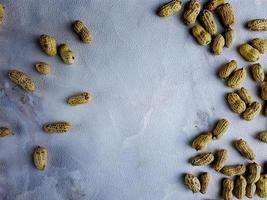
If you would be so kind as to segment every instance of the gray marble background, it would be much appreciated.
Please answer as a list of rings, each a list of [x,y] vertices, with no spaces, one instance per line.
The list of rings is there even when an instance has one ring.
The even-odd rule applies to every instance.
[[[237,16],[237,40],[233,49],[225,49],[221,56],[212,56],[209,48],[198,46],[189,33],[189,29],[183,24],[178,16],[163,19],[155,16],[155,9],[165,0],[45,0],[2,0],[7,10],[7,17],[0,33],[0,125],[10,127],[14,135],[0,140],[0,199],[7,200],[165,200],[218,199],[219,185],[222,176],[207,167],[191,167],[187,160],[196,153],[189,145],[192,138],[202,131],[210,130],[217,119],[223,117],[229,118],[232,125],[229,132],[219,141],[214,142],[206,149],[212,151],[218,148],[229,148],[231,157],[226,163],[234,164],[246,161],[232,148],[231,141],[241,137],[249,141],[257,153],[257,162],[261,163],[265,162],[267,146],[254,138],[257,132],[266,129],[266,117],[262,116],[251,122],[245,122],[230,111],[224,100],[225,93],[231,91],[216,76],[216,71],[221,64],[232,59],[238,60],[240,68],[249,66],[236,52],[237,45],[255,37],[266,37],[266,33],[255,33],[245,30],[244,23],[249,19],[266,17],[267,0],[231,0]],[[71,46],[77,57],[76,63],[71,66],[64,65],[58,57],[52,58],[45,55],[38,46],[37,39],[42,34],[48,34],[57,38],[59,43],[66,42]],[[205,196],[198,194],[193,195],[182,183],[182,174],[186,172],[199,173],[203,171],[210,171],[213,177],[209,191]],[[6,75],[8,70],[13,68],[24,71],[33,78],[37,86],[37,91],[33,94],[26,93],[9,81]],[[86,45],[80,42],[70,29],[70,23],[77,18],[86,22],[95,37],[92,45]],[[74,129],[67,135],[47,135],[40,128],[45,122],[64,120],[74,123]],[[33,167],[31,159],[32,150],[37,145],[45,145],[49,151],[49,165],[46,171],[40,172]],[[67,96],[84,90],[93,93],[92,103],[78,107],[70,107],[65,102]],[[48,62],[53,66],[52,75],[45,77],[39,75],[33,68],[33,63],[40,60]],[[251,90],[255,99],[259,99],[256,91],[257,85],[249,76],[243,85]],[[263,65],[267,64],[265,54],[260,61]]]

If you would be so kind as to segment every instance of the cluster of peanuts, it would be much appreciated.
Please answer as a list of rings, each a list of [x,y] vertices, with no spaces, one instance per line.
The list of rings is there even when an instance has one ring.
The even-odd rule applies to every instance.
[[[54,56],[59,55],[61,59],[64,63],[69,65],[74,64],[75,60],[75,55],[67,43],[57,45],[57,41],[54,37],[47,35],[41,35],[39,38],[40,47],[46,55],[53,57]],[[33,92],[36,90],[36,86],[32,78],[23,72],[15,69],[13,69],[8,72],[8,76],[10,80],[14,83],[19,86],[27,92]],[[48,161],[48,151],[46,147],[42,146],[36,146],[33,152],[33,162],[35,166],[38,170],[43,170],[47,167]],[[60,133],[64,133],[69,132],[72,128],[72,124],[68,122],[62,121],[57,121],[48,123],[43,126],[43,131],[49,134]],[[72,26],[73,30],[77,35],[83,43],[91,44],[92,40],[92,35],[90,31],[82,21],[78,20],[73,22]],[[88,103],[92,99],[92,95],[88,92],[81,92],[69,97],[66,102],[69,106],[74,106]],[[51,66],[47,63],[42,61],[38,61],[34,66],[35,70],[41,75],[49,75],[51,72]],[[5,137],[11,135],[12,133],[11,129],[6,127],[0,127],[0,137]],[[0,25],[4,24],[3,23],[6,12],[5,7],[0,3]]]
[[[192,26],[191,31],[193,36],[200,45],[206,45],[211,44],[211,49],[214,54],[218,55],[222,53],[224,47],[228,48],[232,47],[236,37],[236,33],[234,27],[236,22],[233,8],[230,3],[225,3],[224,0],[213,0],[208,2],[205,6],[203,10],[201,10],[201,3],[197,0],[190,0],[185,6],[183,13],[183,22],[188,26]],[[158,16],[165,17],[173,15],[182,8],[182,2],[179,0],[174,0],[160,7],[158,11]],[[220,34],[218,30],[217,24],[215,20],[216,13],[219,18],[219,20],[224,28],[224,32]],[[199,22],[197,25],[197,20]]]
[[[233,145],[240,155],[251,162],[249,164],[225,165],[229,157],[229,152],[225,149],[220,149],[214,152],[202,152],[190,159],[191,166],[199,166],[210,165],[216,171],[229,178],[223,178],[221,186],[221,197],[226,200],[231,200],[234,195],[237,199],[241,199],[246,196],[252,199],[255,193],[261,198],[267,198],[267,172],[263,170],[261,166],[254,162],[256,155],[248,142],[241,138],[233,141]],[[200,2],[197,0],[189,0],[185,6],[182,17],[185,24],[192,27],[192,34],[196,40],[201,45],[207,45],[211,43],[212,52],[216,55],[222,54],[224,46],[228,48],[232,47],[236,37],[236,33],[234,27],[236,22],[233,8],[230,3],[227,3],[223,0],[209,0],[202,11]],[[226,100],[231,110],[240,115],[243,120],[250,121],[256,118],[260,113],[263,107],[260,102],[254,101],[249,91],[242,86],[247,76],[247,70],[244,68],[238,68],[237,60],[231,60],[219,68],[218,73],[219,78],[225,81],[226,85],[235,91],[226,94]],[[196,137],[192,143],[192,148],[198,151],[205,149],[214,139],[220,139],[228,129],[231,123],[226,119],[219,119],[212,131],[203,133]],[[239,54],[248,62],[255,62],[259,60],[261,55],[267,52],[267,39],[256,38],[246,43],[239,45],[238,50]],[[209,183],[212,177],[208,172],[203,172],[198,176],[191,173],[186,173],[184,177],[184,183],[193,193],[200,192],[203,194],[207,193]],[[267,84],[263,67],[260,63],[254,63],[248,67],[252,77],[260,86],[260,96],[265,102],[267,99]],[[182,2],[179,0],[172,0],[159,8],[157,13],[161,17],[165,17],[172,16],[182,8]],[[252,31],[267,31],[267,19],[255,19],[247,22],[247,28]],[[222,25],[225,29],[224,33],[218,35],[217,25],[214,17],[216,12]],[[267,131],[263,131],[258,134],[257,138],[261,141],[267,143]],[[264,112],[267,116],[267,105]],[[196,24],[198,19],[199,24]]]

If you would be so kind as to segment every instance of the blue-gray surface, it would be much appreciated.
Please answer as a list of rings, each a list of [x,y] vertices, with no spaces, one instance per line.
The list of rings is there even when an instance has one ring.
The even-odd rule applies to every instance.
[[[231,1],[236,11],[237,23],[236,29],[238,37],[234,48],[225,50],[221,56],[212,56],[208,48],[197,45],[186,26],[182,24],[178,16],[163,19],[155,16],[155,10],[164,0],[47,0],[2,0],[8,10],[5,23],[0,32],[0,125],[10,127],[13,131],[13,135],[0,141],[0,200],[143,200],[214,199],[218,198],[221,175],[206,167],[191,167],[187,160],[196,153],[189,147],[189,141],[199,133],[210,129],[218,118],[227,117],[232,123],[230,131],[219,141],[213,142],[206,150],[213,151],[218,148],[228,148],[231,154],[228,164],[245,162],[230,144],[233,139],[241,137],[249,141],[257,155],[257,162],[262,163],[266,157],[265,145],[254,139],[255,133],[266,128],[266,119],[262,116],[249,123],[243,121],[230,111],[224,100],[225,93],[232,90],[224,86],[223,82],[216,78],[216,71],[221,64],[231,59],[238,59],[240,68],[249,66],[236,52],[237,45],[256,36],[265,37],[263,33],[253,33],[244,29],[244,23],[249,19],[266,17],[267,0]],[[59,43],[67,42],[76,54],[77,59],[75,64],[71,66],[64,65],[58,57],[48,57],[38,47],[37,39],[42,34],[48,34],[56,37]],[[198,173],[202,171],[210,171],[213,177],[208,193],[204,196],[200,194],[193,195],[182,183],[182,174],[186,172]],[[33,94],[26,93],[9,81],[6,76],[8,69],[20,69],[30,75],[36,83],[37,91]],[[82,44],[71,30],[70,25],[74,19],[82,19],[92,30],[94,40],[91,45]],[[48,135],[40,129],[45,122],[65,120],[72,122],[75,128],[67,135]],[[49,151],[49,165],[43,173],[32,166],[31,153],[35,145],[45,145]],[[66,97],[81,91],[89,91],[94,95],[91,103],[77,107],[70,107],[65,103]],[[41,76],[32,68],[35,61],[44,61],[52,64],[52,74],[48,76]],[[256,91],[257,86],[249,76],[243,85],[252,91],[254,99],[258,99]],[[266,56],[262,56],[261,63],[266,66]]]

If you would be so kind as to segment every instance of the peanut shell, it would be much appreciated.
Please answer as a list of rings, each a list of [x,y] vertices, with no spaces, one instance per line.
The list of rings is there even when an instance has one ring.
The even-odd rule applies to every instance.
[[[90,31],[87,27],[82,21],[78,20],[74,21],[73,25],[73,29],[76,34],[80,37],[81,41],[83,41],[85,43],[91,43],[93,39],[92,35]],[[173,0],[173,1],[178,3],[179,1],[177,0]]]
[[[241,164],[237,165],[231,165],[225,166],[219,171],[223,174],[227,176],[232,176],[241,175],[245,173],[246,171],[246,166],[244,164]]]
[[[218,13],[222,23],[226,28],[233,28],[236,22],[235,23],[235,18],[234,11],[232,7],[229,3],[226,3],[218,7]]]
[[[225,41],[225,45],[227,48],[231,48],[233,45],[236,39],[236,31],[232,29],[227,30],[224,34]]]
[[[200,182],[198,178],[192,174],[187,173],[184,178],[184,182],[187,187],[194,193],[196,193],[200,191],[201,187]]]
[[[87,92],[82,92],[82,93],[72,96],[68,98],[67,103],[72,106],[80,105],[83,104],[88,103],[91,99],[92,98],[90,94]]]
[[[256,156],[254,152],[247,142],[245,140],[241,139],[237,140],[234,141],[234,146],[239,153],[244,157],[250,160],[254,160]]]
[[[266,53],[267,51],[267,40],[258,38],[253,39],[250,43],[251,45],[251,46],[255,48],[262,54]]]
[[[215,159],[214,157],[214,163],[213,161],[212,167],[217,171],[219,171],[224,167],[225,163],[225,162],[228,158],[229,157],[228,152],[226,149],[222,149],[217,151],[216,151],[214,155]]]
[[[6,12],[5,7],[3,4],[0,4],[0,25],[2,25],[3,24]]]
[[[255,118],[260,112],[262,108],[262,105],[258,102],[254,101],[256,102],[251,103],[242,114],[242,118],[248,121],[252,121],[251,120],[255,119]]]
[[[46,124],[43,128],[45,132],[50,133],[63,133],[67,132],[71,130],[72,126],[70,123],[66,122],[54,122],[52,123]]]
[[[224,0],[210,0],[207,4],[206,8],[211,11],[215,11],[220,5],[224,4]]]
[[[200,192],[203,194],[207,193],[208,189],[209,181],[210,183],[211,175],[207,172],[202,173],[199,177],[199,179],[201,187]]]
[[[262,131],[264,132],[260,132],[258,135],[258,139],[262,141],[263,142],[267,143],[267,131]]]
[[[262,174],[260,177],[259,181],[256,184],[256,191],[257,195],[261,198],[266,198],[267,196],[267,174]]]
[[[261,174],[261,166],[258,164],[254,162],[255,163],[249,163],[247,166],[247,173],[246,180],[247,178],[247,183],[250,184],[256,183],[259,179]]]
[[[233,73],[229,78],[227,81],[227,86],[233,88],[238,88],[243,82],[246,78],[247,74],[246,76],[246,70],[244,68],[240,68],[242,69],[239,69],[234,72]]]
[[[158,9],[158,12],[157,12],[160,17],[166,17],[171,16],[173,15],[181,9],[182,2],[179,0],[173,0],[165,4]]]
[[[223,65],[219,70],[218,76],[223,79],[226,79],[227,78],[236,70],[237,66],[237,61],[233,60],[231,60],[231,61]]]
[[[211,41],[211,36],[203,27],[199,25],[195,25],[192,29],[192,33],[197,42],[201,45],[208,45]]]
[[[245,197],[246,193],[246,187],[247,185],[246,180],[242,175],[238,175],[240,176],[237,176],[234,182],[234,188],[233,192],[237,199],[241,199]]]
[[[241,89],[237,90],[237,93],[242,100],[248,105],[251,104],[252,100],[252,98],[248,90],[243,87]]]
[[[75,57],[72,51],[68,45],[66,44],[61,44],[59,47],[59,54],[62,60],[65,64],[69,64],[69,65],[74,63],[75,59]]]
[[[226,119],[222,119],[218,120],[218,121],[213,131],[213,138],[218,139],[220,139],[229,128],[230,124],[228,120]]]
[[[29,92],[34,92],[35,90],[35,85],[32,79],[24,73],[18,70],[10,70],[8,74],[10,80],[21,87],[25,90]]]
[[[238,94],[234,93],[228,93],[227,98],[228,103],[230,107],[234,112],[239,114],[243,113],[246,109],[246,105],[244,101],[240,98]]]
[[[193,166],[200,166],[207,165],[213,162],[214,158],[213,154],[209,152],[207,153],[201,153],[195,156],[190,160],[192,161],[190,161]]]
[[[0,127],[0,137],[5,137],[11,134],[11,130],[8,128],[4,127]]]
[[[201,134],[194,139],[192,143],[192,148],[196,149],[198,152],[198,150],[202,150],[205,149],[212,140],[212,133],[210,132],[205,133]]]
[[[222,196],[224,200],[232,200],[233,194],[234,185],[234,181],[233,180],[228,178],[224,178],[222,182]]]
[[[266,31],[267,29],[267,19],[256,19],[249,21],[247,24],[248,29],[254,31]]]
[[[51,36],[47,35],[44,35],[44,34],[40,36],[39,41],[41,48],[48,56],[55,56],[57,53],[57,43],[55,38]]]
[[[250,67],[253,79],[257,82],[263,82],[265,78],[265,76],[263,68],[261,65],[262,64],[256,63],[250,66]]]
[[[212,50],[215,55],[220,55],[222,52],[225,45],[225,41],[224,37],[220,34],[218,34],[218,35],[214,37],[212,45]]]
[[[205,9],[200,13],[199,18],[199,19],[201,22],[206,31],[211,35],[215,35],[217,32],[217,26],[213,16],[212,12],[206,9]]]
[[[260,56],[260,52],[257,49],[246,43],[239,46],[239,52],[242,57],[246,60],[250,62],[254,62],[258,60],[259,60]]]
[[[267,100],[267,82],[264,82],[261,86],[261,97],[263,100]]]
[[[46,148],[45,147],[37,146],[34,150],[33,155],[33,159],[35,167],[39,170],[44,170],[46,168],[47,164],[48,156],[48,152]]]
[[[183,20],[186,25],[191,25],[195,23],[197,18],[199,14],[201,9],[201,5],[199,1],[197,0],[190,0],[186,6],[183,14]]]
[[[45,62],[37,62],[35,65],[35,67],[36,71],[43,75],[47,75],[50,74],[50,68],[51,68],[49,64]]]

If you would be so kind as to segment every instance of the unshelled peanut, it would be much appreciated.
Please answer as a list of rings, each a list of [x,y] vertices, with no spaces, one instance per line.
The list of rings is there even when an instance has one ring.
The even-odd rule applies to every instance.
[[[0,127],[0,137],[5,137],[11,134],[11,130],[8,128],[4,127]]]
[[[82,42],[87,43],[91,43],[93,39],[92,35],[90,31],[87,27],[82,21],[78,20],[75,20],[73,24],[73,29],[75,33],[79,36]],[[178,7],[180,10],[181,6],[181,2],[178,0],[173,0],[173,1],[175,5],[171,6],[173,13],[176,9],[178,12]],[[165,14],[167,14],[167,10],[164,10],[166,11]],[[163,13],[164,11],[162,11],[162,15]],[[180,5],[180,9],[179,7]]]
[[[252,98],[249,92],[246,88],[242,87],[242,88],[236,91],[239,96],[247,105],[251,104],[252,100]]]
[[[231,48],[233,45],[236,39],[236,31],[232,29],[227,30],[224,34],[225,40],[225,45],[227,48]]]
[[[249,21],[247,24],[248,29],[254,31],[266,31],[267,29],[267,19],[256,19]]]
[[[234,185],[234,181],[233,180],[228,178],[224,178],[222,182],[222,188],[221,190],[223,191],[221,191],[223,199],[226,200],[232,200],[233,194]]]
[[[241,199],[245,197],[246,193],[246,189],[247,183],[245,178],[241,175],[240,175],[238,176],[237,176],[234,182],[234,190],[233,192],[237,199]]]
[[[190,25],[191,25],[195,23],[197,18],[199,14],[201,9],[201,5],[199,1],[197,0],[190,0],[187,4],[184,11],[183,16],[183,20],[185,24]]]
[[[267,40],[258,38],[253,39],[250,43],[251,45],[252,46],[258,50],[261,54],[263,54],[267,52]]]
[[[224,0],[211,0],[207,3],[206,8],[211,11],[215,11],[220,5],[224,4]]]
[[[171,16],[173,15],[181,9],[182,2],[179,0],[173,0],[161,6],[158,10],[158,12],[157,12],[160,17],[166,17]],[[75,32],[77,32],[76,30]]]
[[[265,78],[264,70],[260,63],[256,63],[250,66],[250,67],[253,79],[257,82],[263,82]]]
[[[212,12],[206,9],[205,9],[200,13],[199,18],[199,19],[201,22],[206,31],[211,35],[215,35],[217,32],[217,26],[213,16]]]
[[[237,66],[237,61],[233,60],[231,60],[231,61],[225,64],[219,69],[218,76],[223,79],[226,79],[227,78],[236,70]]]
[[[218,120],[214,129],[212,133],[213,133],[213,138],[218,139],[220,139],[224,134],[229,129],[230,123],[227,119],[222,119]]]
[[[250,62],[254,62],[258,60],[259,60],[260,56],[260,52],[257,49],[246,43],[239,46],[239,52],[242,57],[246,60]]]
[[[47,35],[44,35],[44,34],[40,36],[39,41],[41,47],[44,52],[49,56],[55,56],[57,53],[57,43],[55,38],[51,36]]]
[[[33,81],[29,76],[22,72],[18,70],[10,70],[8,74],[10,80],[16,84],[18,85],[25,90],[29,92],[34,92],[35,90],[35,85]]]
[[[244,164],[240,164],[238,165],[228,165],[223,167],[223,168],[219,171],[223,174],[227,176],[232,176],[241,175],[245,173],[246,171],[246,166]]]
[[[194,193],[200,192],[201,187],[200,182],[198,178],[192,174],[187,173],[186,175],[185,173],[184,181],[185,185]]]
[[[50,133],[63,133],[67,132],[71,130],[72,126],[70,123],[66,122],[52,122],[54,123],[50,123],[45,125],[44,126],[43,128],[45,132]]]
[[[256,184],[256,192],[258,196],[262,198],[266,198],[267,196],[267,174],[262,174],[260,177],[259,181]]]
[[[254,152],[247,142],[245,140],[241,139],[237,140],[234,141],[234,146],[239,153],[244,157],[250,160],[254,160],[256,156]]]
[[[229,78],[227,81],[227,86],[233,88],[238,88],[243,82],[246,78],[247,74],[245,69],[244,68],[240,68],[242,69],[239,69],[234,72],[233,73]]]
[[[222,23],[225,27],[229,28],[233,28],[236,22],[235,21],[235,16],[234,11],[232,7],[229,3],[225,3],[218,7],[218,13],[220,17]]]
[[[259,102],[255,101],[256,102],[251,103],[242,114],[242,118],[248,121],[252,121],[251,120],[255,119],[260,112],[262,108],[262,106]]]
[[[74,54],[70,48],[67,44],[61,44],[58,49],[59,49],[59,54],[62,60],[65,64],[69,64],[69,65],[74,63],[75,59],[75,58]]]
[[[215,55],[220,55],[222,52],[225,45],[225,41],[224,37],[220,34],[218,34],[218,35],[214,37],[212,45],[212,50]]]
[[[205,133],[201,134],[194,139],[192,143],[192,148],[196,149],[198,152],[198,150],[202,150],[205,149],[212,140],[212,133],[210,132]]]
[[[192,33],[197,42],[201,45],[208,45],[211,41],[211,36],[203,27],[199,25],[195,25],[192,29]]]
[[[34,150],[33,155],[33,159],[35,167],[39,170],[44,170],[46,168],[48,160],[48,152],[46,148],[45,147],[37,146]]]
[[[225,165],[225,161],[227,160],[229,156],[228,155],[228,151],[226,149],[223,149],[216,151],[214,155],[214,161],[212,165],[212,166],[216,171],[220,171],[224,166]]]
[[[208,186],[211,179],[211,175],[207,172],[202,173],[199,177],[199,179],[201,187],[200,192],[203,194],[207,193],[208,189]]]
[[[238,94],[234,93],[228,93],[227,96],[227,100],[230,107],[234,112],[239,114],[243,113],[246,109],[246,105],[244,101],[240,98]]]

